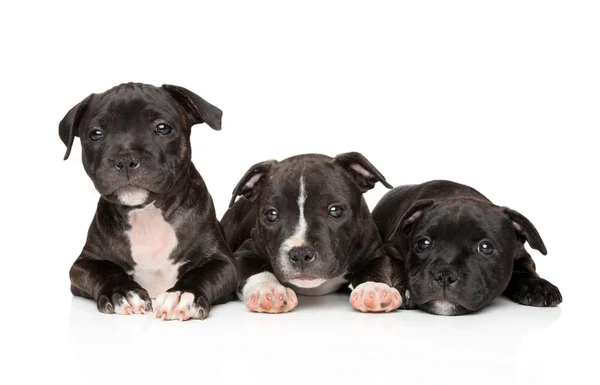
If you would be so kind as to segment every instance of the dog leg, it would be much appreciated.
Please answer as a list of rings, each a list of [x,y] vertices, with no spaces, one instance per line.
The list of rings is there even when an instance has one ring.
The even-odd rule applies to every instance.
[[[147,291],[132,279],[121,267],[114,263],[106,260],[97,260],[81,257],[76,260],[70,271],[71,290],[74,295],[95,299],[99,311],[109,314],[120,314],[124,315],[139,314],[152,310],[152,303]]]
[[[526,305],[541,307],[552,307],[556,306],[562,302],[562,296],[558,288],[548,281],[539,277],[536,271],[535,263],[529,254],[523,249],[521,257],[515,259],[512,276],[508,285],[503,294],[504,295],[515,302]]]
[[[253,275],[248,278],[243,288],[241,298],[249,309],[254,312],[265,313],[284,313],[292,310],[298,305],[298,300],[294,291],[290,288],[283,286],[271,272],[262,272]]]
[[[383,256],[370,261],[352,280],[352,284],[354,288],[350,296],[350,304],[357,310],[364,312],[389,312],[398,309],[404,301],[403,300],[400,290],[406,292],[402,277],[400,265],[387,256]]]
[[[233,262],[225,257],[215,257],[183,274],[173,287],[157,297],[155,305],[154,316],[166,320],[178,319],[184,321],[192,318],[203,319],[207,317],[212,305],[226,302],[233,296],[237,275]]]
[[[269,264],[265,259],[260,257],[257,250],[255,249],[253,241],[249,240],[239,249],[235,252],[236,262],[239,273],[239,277],[237,291],[238,298],[243,301],[250,311],[262,313],[283,313],[291,311],[298,305],[298,299],[295,292],[290,288],[282,285],[272,272],[268,271]]]

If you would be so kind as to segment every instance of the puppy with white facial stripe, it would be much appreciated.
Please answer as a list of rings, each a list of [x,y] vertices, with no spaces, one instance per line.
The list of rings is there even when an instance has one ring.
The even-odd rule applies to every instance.
[[[280,161],[265,161],[252,166],[242,178],[234,190],[230,206],[221,221],[229,244],[234,253],[239,275],[237,293],[251,311],[273,313],[292,311],[298,304],[297,295],[325,295],[347,287],[352,284],[354,289],[349,300],[353,307],[364,312],[387,312],[398,308],[402,302],[401,294],[394,288],[395,266],[384,252],[382,243],[362,194],[371,189],[379,182],[391,188],[379,171],[361,154],[355,152],[338,155],[334,158],[317,154],[300,155]]]
[[[92,94],[70,110],[59,125],[59,135],[68,148],[64,159],[68,159],[75,136],[81,137],[83,165],[101,196],[84,248],[70,270],[72,294],[94,299],[100,312],[126,315],[143,313],[153,310],[157,318],[186,320],[192,318],[204,319],[213,305],[234,298],[237,275],[231,251],[226,244],[207,188],[191,161],[190,133],[192,125],[206,123],[215,130],[221,129],[221,111],[187,89],[170,85],[159,87],[128,82],[100,94]],[[150,298],[156,298],[154,310]]]

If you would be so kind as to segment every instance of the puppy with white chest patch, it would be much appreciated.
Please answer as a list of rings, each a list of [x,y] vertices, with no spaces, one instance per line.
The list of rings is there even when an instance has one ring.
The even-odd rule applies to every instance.
[[[273,313],[288,312],[298,305],[297,295],[325,295],[352,284],[354,288],[350,298],[353,307],[364,312],[388,312],[401,306],[402,298],[394,286],[395,267],[383,250],[382,243],[362,194],[372,189],[378,181],[391,188],[379,171],[360,153],[345,153],[334,158],[317,154],[298,155],[281,161],[265,161],[252,166],[242,178],[234,190],[229,210],[225,214],[221,222],[228,242],[234,253],[239,276],[237,293],[251,311]]]
[[[92,94],[71,109],[59,124],[59,135],[67,147],[65,159],[69,156],[74,139],[80,136],[84,169],[101,195],[85,246],[70,270],[71,290],[74,295],[95,299],[99,310],[104,313],[128,314],[143,313],[154,310],[154,315],[162,319],[204,319],[213,305],[233,299],[237,277],[232,254],[226,243],[209,194],[203,180],[191,161],[190,135],[192,126],[204,122],[217,131],[221,129],[221,110],[185,88],[169,85],[158,87],[136,83],[126,83],[99,94]],[[157,299],[153,308],[151,298]]]

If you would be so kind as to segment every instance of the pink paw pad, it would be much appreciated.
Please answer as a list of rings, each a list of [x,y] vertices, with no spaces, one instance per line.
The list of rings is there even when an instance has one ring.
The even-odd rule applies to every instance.
[[[353,308],[362,312],[389,312],[396,309],[401,306],[402,300],[400,294],[396,289],[389,286],[387,284],[375,282],[365,282],[354,289],[350,297],[350,302]]]
[[[284,313],[293,310],[297,305],[298,301],[296,296],[292,289],[284,287],[283,285],[274,283],[265,283],[251,291],[246,297],[245,302],[248,309],[254,312],[275,313]]]

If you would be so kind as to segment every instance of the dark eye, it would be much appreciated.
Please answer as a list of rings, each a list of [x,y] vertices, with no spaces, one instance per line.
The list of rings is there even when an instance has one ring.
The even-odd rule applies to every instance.
[[[331,217],[338,218],[342,216],[344,212],[343,208],[337,205],[332,205],[330,206],[329,207],[328,212]]]
[[[95,141],[102,140],[104,137],[103,133],[100,130],[96,129],[90,132],[89,137],[92,141]]]
[[[424,251],[428,250],[431,246],[432,243],[430,239],[428,238],[422,238],[417,241],[416,246],[419,252],[420,251]]]
[[[155,133],[161,135],[167,135],[171,133],[172,132],[172,128],[169,126],[163,123],[159,124],[158,124],[155,129]]]
[[[279,218],[277,210],[273,209],[269,209],[266,213],[266,217],[269,222],[274,222],[278,220]]]
[[[491,242],[487,241],[484,241],[480,242],[477,248],[477,251],[481,254],[486,256],[491,255],[494,251],[495,247],[494,246]]]

